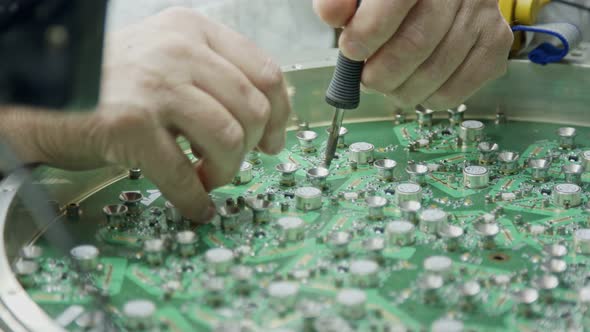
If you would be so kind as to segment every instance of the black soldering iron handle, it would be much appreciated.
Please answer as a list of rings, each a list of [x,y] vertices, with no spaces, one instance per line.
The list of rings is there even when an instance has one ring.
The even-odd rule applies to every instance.
[[[326,94],[326,102],[337,109],[356,109],[360,102],[360,91],[361,77],[365,62],[363,61],[355,61],[347,58],[340,50],[334,74]],[[362,0],[357,0],[357,10],[361,3]]]

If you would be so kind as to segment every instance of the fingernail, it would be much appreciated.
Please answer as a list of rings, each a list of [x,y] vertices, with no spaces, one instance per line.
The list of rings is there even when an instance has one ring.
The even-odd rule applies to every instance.
[[[370,54],[368,48],[365,46],[360,42],[352,40],[345,42],[345,50],[349,53],[348,55],[358,61],[364,60],[368,58]]]

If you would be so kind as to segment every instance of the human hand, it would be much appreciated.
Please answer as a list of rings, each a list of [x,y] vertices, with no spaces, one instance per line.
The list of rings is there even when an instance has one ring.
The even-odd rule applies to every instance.
[[[501,77],[507,70],[508,56],[513,40],[513,35],[509,26],[502,17],[496,0],[364,0],[356,11],[357,0],[314,0],[314,9],[324,21],[334,27],[345,27],[339,42],[341,51],[349,58],[360,61],[366,59],[362,80],[364,86],[388,95],[399,108],[406,108],[421,104],[428,108],[438,110],[457,106],[481,88],[486,82]]]
[[[213,210],[207,192],[231,181],[237,172],[246,152],[257,147],[265,153],[277,153],[283,148],[285,128],[290,108],[286,88],[281,71],[268,57],[242,36],[187,9],[171,9],[116,33],[108,40],[105,56],[100,107],[97,112],[89,114],[45,114],[46,119],[39,121],[40,114],[33,115],[42,157],[40,161],[66,168],[94,168],[108,164],[117,164],[129,167],[138,167],[185,216],[197,221],[211,218]],[[177,135],[185,136],[192,148],[202,158],[193,166],[176,143]]]

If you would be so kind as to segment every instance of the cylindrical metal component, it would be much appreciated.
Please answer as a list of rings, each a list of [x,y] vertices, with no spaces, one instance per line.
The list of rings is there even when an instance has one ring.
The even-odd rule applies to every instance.
[[[443,256],[431,256],[426,258],[423,263],[423,267],[426,273],[431,274],[439,275],[444,278],[448,278],[452,274],[453,266],[453,261],[449,257]]]
[[[256,151],[252,151],[248,152],[245,159],[251,164],[253,165],[257,165],[261,163],[260,154],[260,152]]]
[[[553,202],[556,206],[564,208],[569,208],[576,207],[580,205],[582,201],[582,188],[575,184],[566,183],[555,185],[552,191]]]
[[[178,224],[182,222],[183,218],[181,213],[179,209],[174,206],[170,201],[166,201],[165,204],[165,212],[166,220],[174,224]]]
[[[305,223],[303,219],[296,217],[286,216],[288,217],[282,217],[277,220],[277,224],[278,224],[282,231],[281,240],[287,242],[298,242],[303,240],[305,235]]]
[[[249,294],[253,287],[252,279],[253,279],[254,272],[252,268],[248,266],[244,265],[234,266],[231,270],[231,274],[234,281],[234,288],[237,293],[242,294]]]
[[[117,228],[124,226],[126,219],[128,211],[128,207],[124,205],[120,204],[116,204],[114,205],[108,205],[103,208],[103,212],[105,215],[107,220],[107,224],[112,227]]]
[[[547,180],[549,176],[549,171],[551,164],[549,160],[545,159],[531,159],[528,163],[529,169],[531,173],[531,176],[534,181],[543,182]]]
[[[485,249],[493,249],[495,246],[495,238],[500,231],[499,225],[495,222],[489,223],[481,222],[474,225],[475,232],[480,236],[481,240],[481,246]]]
[[[36,261],[43,256],[43,248],[39,246],[31,244],[32,245],[27,245],[21,248],[20,253],[21,258],[26,259],[24,260]]]
[[[302,187],[295,190],[295,198],[296,208],[300,210],[306,211],[319,210],[322,206],[322,192],[320,189],[313,187]]]
[[[296,134],[302,152],[307,153],[315,152],[316,151],[315,142],[318,136],[317,132],[306,130],[308,131],[301,131]]]
[[[564,173],[565,177],[565,182],[568,183],[577,184],[581,184],[582,180],[582,174],[585,172],[584,167],[578,164],[569,164],[562,166],[562,172]]]
[[[281,174],[280,185],[288,187],[291,187],[295,185],[295,174],[299,168],[297,164],[291,163],[281,163],[276,166],[275,170]]]
[[[356,320],[360,319],[365,316],[366,312],[366,308],[367,296],[363,290],[357,289],[343,289],[337,294],[336,301],[340,314],[347,319]]]
[[[568,252],[568,250],[566,246],[559,244],[547,244],[549,245],[545,245],[543,251],[544,249],[545,254],[553,258],[561,258],[566,256]]]
[[[348,129],[344,127],[340,127],[340,128],[337,145],[338,148],[344,148],[346,145],[345,141],[345,137],[348,133]],[[326,128],[326,133],[329,135],[331,132],[331,127],[327,127],[329,128]]]
[[[495,162],[497,153],[499,149],[499,147],[497,143],[487,142],[482,142],[478,144],[479,158],[479,163],[482,165],[486,165],[491,164]]]
[[[99,258],[99,252],[98,248],[92,245],[80,245],[75,247],[70,250],[70,255],[74,263],[81,271],[85,272],[89,272],[97,269]]]
[[[149,239],[144,242],[143,249],[145,259],[149,265],[161,265],[164,260],[164,256],[165,244],[162,239]]]
[[[348,255],[348,247],[350,243],[352,237],[350,233],[346,232],[338,231],[340,232],[334,232],[330,234],[328,239],[328,243],[335,257],[344,257]]]
[[[243,161],[241,165],[237,175],[234,177],[233,184],[235,185],[239,185],[246,184],[252,181],[253,177],[253,164],[247,161]]]
[[[426,183],[426,177],[429,173],[429,169],[427,165],[412,163],[414,164],[410,164],[406,167],[406,171],[409,176],[410,181],[419,185],[422,185]]]
[[[234,255],[232,251],[228,249],[224,248],[213,248],[206,251],[205,255],[205,259],[208,266],[208,269],[211,273],[219,275],[222,274],[227,274],[232,266],[234,261]]]
[[[489,173],[487,168],[483,166],[468,166],[463,169],[464,181],[464,187],[472,189],[479,189],[487,187],[489,182]]]
[[[462,285],[460,289],[461,295],[461,305],[464,310],[471,311],[477,307],[478,303],[478,298],[481,291],[481,287],[479,283],[475,281],[469,281]]]
[[[375,262],[371,260],[356,260],[351,262],[350,267],[351,284],[356,287],[363,288],[370,288],[378,286],[379,280],[378,276],[379,270],[379,265]]]
[[[308,180],[311,184],[311,185],[315,187],[323,190],[327,185],[327,179],[329,175],[329,171],[327,168],[321,167],[316,167],[309,169],[306,174]]]
[[[574,245],[576,252],[585,255],[590,255],[590,229],[579,229],[574,232],[573,240],[574,238]]]
[[[128,328],[132,330],[147,330],[152,328],[154,324],[155,319],[156,307],[152,301],[143,299],[139,299],[126,302],[123,307],[123,314],[125,318],[125,323]]]
[[[130,214],[136,216],[140,214],[141,213],[140,208],[140,203],[143,198],[143,196],[140,192],[136,191],[124,191],[119,195],[119,199],[126,205]]]
[[[562,279],[567,270],[567,263],[565,260],[552,258],[552,259],[547,260],[542,266],[542,270],[549,274],[557,276],[561,279]]]
[[[562,127],[557,130],[557,134],[559,138],[559,144],[561,148],[566,149],[572,149],[575,145],[575,138],[577,134],[577,132],[575,128],[569,127]]]
[[[66,217],[71,220],[78,220],[81,214],[81,212],[80,205],[77,203],[71,203],[66,206]]]
[[[460,240],[464,233],[464,231],[461,227],[453,225],[448,224],[441,228],[438,233],[439,235],[445,242],[446,247],[448,251],[455,251],[459,248],[460,244]]]
[[[393,160],[389,159],[381,159],[374,162],[374,166],[377,171],[378,178],[383,181],[392,181],[394,177],[393,173],[397,165],[397,162]]]
[[[423,292],[424,302],[429,304],[439,302],[440,300],[440,295],[439,293],[444,284],[443,276],[436,274],[427,274],[421,278],[419,282],[419,286]]]
[[[413,183],[402,183],[396,186],[395,193],[396,201],[398,205],[404,202],[413,201],[422,202],[422,189],[420,185]]]
[[[36,282],[35,281],[35,276],[38,270],[39,270],[39,266],[37,262],[28,260],[18,260],[14,265],[14,271],[19,281],[24,288],[29,288],[35,286]]]
[[[399,206],[402,220],[406,220],[412,223],[417,225],[418,223],[418,214],[420,210],[422,207],[420,202],[416,201],[405,201],[400,203],[399,202]]]
[[[366,253],[367,257],[378,262],[383,262],[383,251],[385,248],[385,240],[381,237],[375,237],[373,238],[368,238],[362,242],[362,246]]]
[[[349,148],[349,161],[357,163],[357,165],[366,165],[370,163],[374,160],[373,154],[375,149],[373,144],[368,143],[364,142],[358,142],[350,145]]]
[[[246,198],[246,203],[248,207],[252,210],[253,216],[253,223],[262,223],[270,221],[270,213],[269,209],[271,205],[271,202],[265,199],[263,194],[258,196],[254,196]]]
[[[225,279],[221,277],[213,277],[206,279],[203,283],[203,288],[205,291],[204,299],[209,306],[216,307],[221,306],[225,301],[225,295],[226,291],[225,286]]]
[[[419,216],[420,221],[419,226],[420,230],[426,233],[433,234],[438,234],[439,230],[446,226],[448,221],[448,214],[441,209],[434,208],[436,209],[426,209],[421,212]]]
[[[188,230],[182,231],[177,233],[175,237],[176,241],[177,248],[181,256],[186,257],[194,255],[196,250],[196,246],[198,239],[196,235],[193,231]]]
[[[509,151],[504,151],[499,153],[497,157],[500,167],[499,171],[504,174],[513,174],[517,172],[519,168],[518,161],[520,157],[518,153]]]
[[[131,168],[130,170],[129,168],[128,175],[129,179],[134,180],[140,179],[141,178],[142,172],[140,168]]]
[[[368,218],[371,220],[381,220],[385,217],[384,214],[384,208],[388,205],[388,201],[386,198],[378,196],[370,196],[365,199],[369,212]]]
[[[297,301],[299,290],[299,286],[297,283],[282,281],[274,282],[269,285],[267,290],[269,295],[272,306],[274,308],[280,313],[284,313],[294,308]]]
[[[462,122],[459,128],[459,136],[462,142],[463,146],[474,146],[483,139],[485,126],[482,122],[474,120],[468,120],[463,122]]]
[[[582,164],[581,164],[586,172],[590,172],[590,150],[586,150],[586,151],[581,152],[579,158]]]
[[[433,121],[433,117],[434,111],[430,109],[426,109],[422,107],[418,107],[415,111],[417,116],[417,121],[420,128],[427,127],[432,127]]]
[[[432,323],[430,331],[433,332],[464,332],[464,325],[461,321],[451,318],[442,318],[437,320]]]
[[[549,274],[545,274],[535,279],[533,282],[539,294],[539,298],[542,302],[549,303],[553,302],[553,292],[559,285],[559,281],[557,277]]]
[[[452,109],[448,109],[447,111],[449,115],[449,118],[450,126],[455,126],[463,122],[464,120],[464,116],[467,109],[466,105],[462,104],[456,110]]]
[[[514,299],[516,306],[516,310],[519,315],[526,316],[531,316],[533,312],[533,307],[539,298],[539,294],[537,290],[532,288],[528,288],[522,290],[515,294]]]
[[[416,229],[413,223],[407,221],[401,220],[393,221],[387,224],[385,231],[389,247],[390,246],[405,246],[412,245],[415,241]]]
[[[218,213],[220,217],[221,221],[221,226],[223,231],[231,231],[236,229],[239,225],[239,219],[241,212],[241,210],[234,200],[230,199],[223,205],[218,209]]]

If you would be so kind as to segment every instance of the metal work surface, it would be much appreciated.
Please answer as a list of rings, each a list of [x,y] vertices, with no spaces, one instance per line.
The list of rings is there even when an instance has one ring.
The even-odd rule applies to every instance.
[[[212,193],[219,212],[212,223],[198,227],[183,218],[140,173],[109,169],[74,174],[45,168],[37,169],[35,184],[51,194],[62,214],[58,220],[32,220],[17,197],[23,180],[18,173],[6,179],[0,188],[0,209],[4,244],[0,248],[0,317],[6,330],[87,330],[104,327],[132,330],[191,331],[348,331],[563,330],[588,328],[590,242],[588,202],[590,146],[587,87],[589,66],[585,63],[541,68],[522,61],[513,62],[508,77],[489,86],[469,101],[469,107],[436,114],[396,113],[380,95],[364,95],[360,110],[347,114],[346,131],[330,171],[321,168],[329,113],[322,97],[332,72],[329,55],[325,61],[299,61],[287,71],[298,122],[309,122],[288,132],[287,148],[277,157],[250,154],[233,183]],[[73,237],[72,251],[64,253],[41,235],[49,227],[65,227]]]

